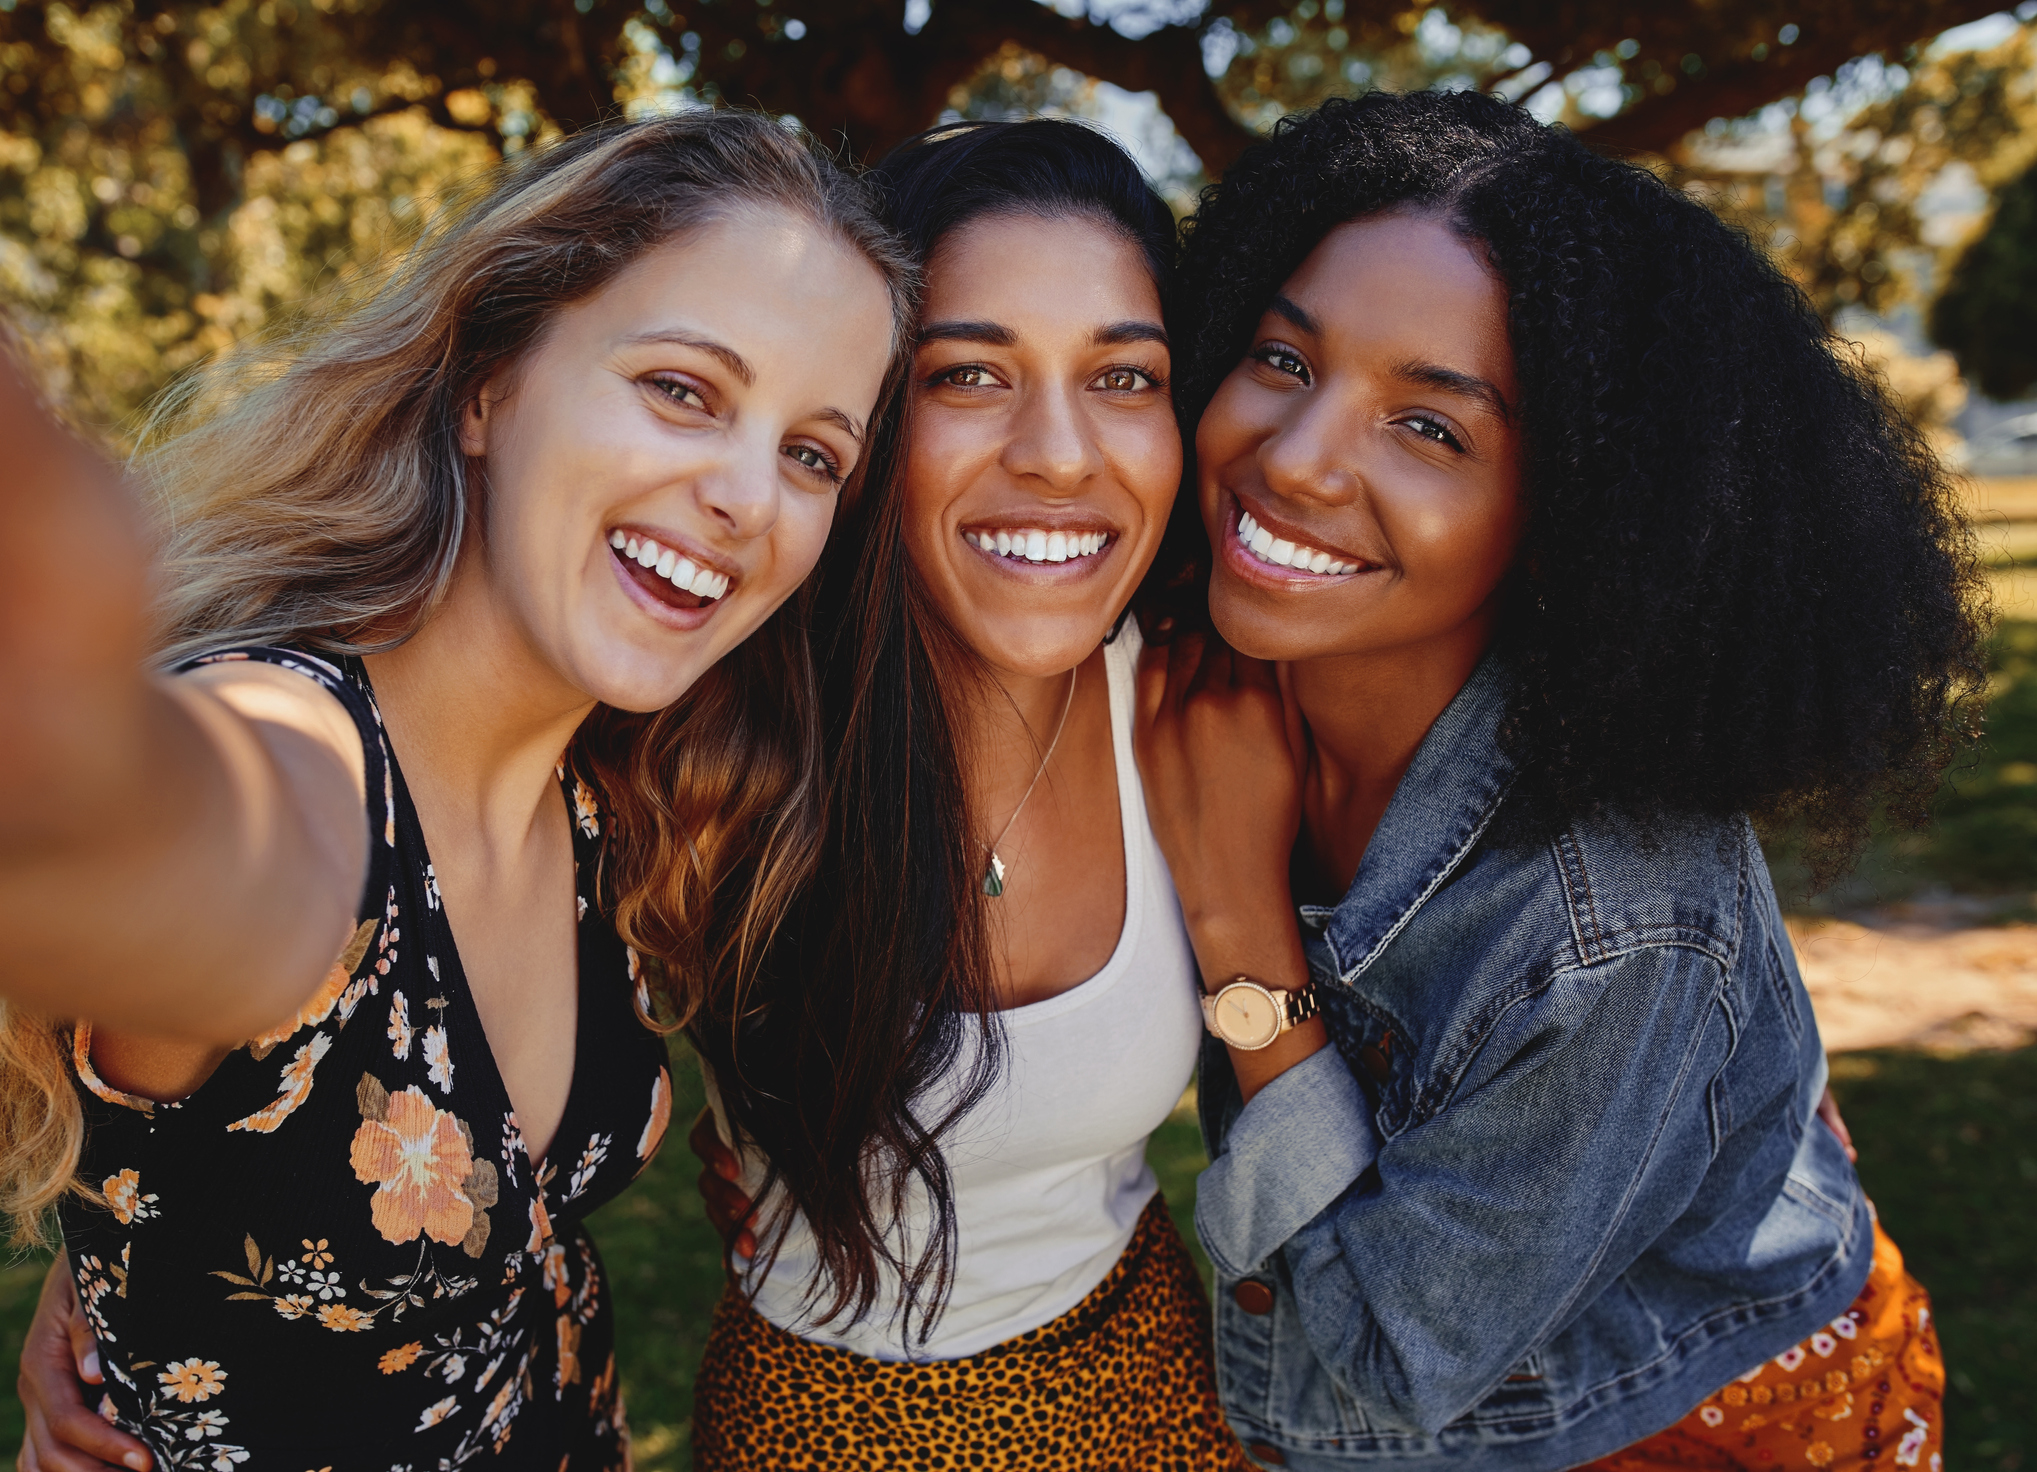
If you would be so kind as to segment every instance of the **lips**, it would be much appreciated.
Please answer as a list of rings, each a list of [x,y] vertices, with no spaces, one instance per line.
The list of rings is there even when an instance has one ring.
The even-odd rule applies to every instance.
[[[730,574],[707,566],[652,537],[616,527],[607,538],[615,556],[635,584],[663,604],[676,608],[691,610],[710,606],[726,596],[734,580]]]
[[[1036,564],[1062,564],[1079,561],[1099,554],[1115,541],[1114,534],[1101,530],[1050,530],[1034,527],[972,527],[963,532],[964,539],[988,554],[1013,561]]]

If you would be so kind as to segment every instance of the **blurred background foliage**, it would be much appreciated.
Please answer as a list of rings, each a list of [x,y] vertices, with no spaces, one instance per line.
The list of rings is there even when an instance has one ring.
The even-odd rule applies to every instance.
[[[1998,921],[2037,917],[2037,911],[2037,403],[2008,404],[2037,388],[2037,1],[2003,12],[1997,0],[1720,0],[1649,8],[1621,0],[1490,0],[1433,6],[1393,0],[190,0],[0,0],[0,307],[19,319],[72,416],[118,448],[165,383],[245,336],[279,327],[305,302],[358,285],[492,161],[609,116],[722,101],[793,116],[858,160],[944,117],[1054,112],[1097,119],[1123,137],[1178,208],[1285,113],[1372,88],[1488,88],[1664,174],[1769,248],[1952,459],[1995,473],[1970,491],[2005,622],[1995,638],[1988,741],[1946,786],[1932,832],[1880,834],[1858,873],[1815,904],[1840,911],[1939,890],[1985,895]],[[2036,1444],[2028,1385],[2037,1361],[2031,1112],[2037,1049],[1991,1058],[1857,1055],[1834,1070],[1863,1148],[1862,1173],[1937,1299],[1954,1373],[1949,1467],[2017,1470]],[[599,1226],[617,1287],[640,1467],[683,1469],[693,1369],[721,1272],[683,1152],[671,1149]],[[1151,1152],[1184,1227],[1202,1153],[1185,1115],[1163,1129]],[[42,1264],[0,1268],[0,1372],[18,1346]],[[0,1401],[0,1446],[20,1433],[19,1407]]]
[[[2037,371],[2025,322],[2037,306],[2024,214],[2037,212],[2037,104],[2030,11],[1997,14],[1985,0],[1741,0],[1640,10],[1620,0],[1484,0],[1479,5],[1408,5],[1399,0],[489,0],[0,0],[0,300],[20,316],[74,413],[119,443],[165,381],[324,288],[359,279],[489,160],[614,114],[727,100],[794,116],[856,157],[868,157],[938,118],[1041,108],[1096,117],[1124,133],[1177,205],[1286,112],[1368,88],[1478,87],[1497,91],[1667,173],[1775,248],[1825,312],[1912,313],[2000,398],[2022,394]],[[1964,402],[1962,377],[1950,359],[1916,372],[1896,359],[1930,356],[1919,334],[1869,340],[1870,354],[1916,388],[1919,416],[1948,430]]]

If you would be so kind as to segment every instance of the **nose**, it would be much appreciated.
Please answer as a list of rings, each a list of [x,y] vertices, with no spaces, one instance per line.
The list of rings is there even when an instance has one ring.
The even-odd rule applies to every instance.
[[[1105,464],[1094,429],[1083,409],[1080,387],[1058,384],[1031,388],[1021,396],[1001,462],[1007,472],[1019,478],[1043,482],[1052,490],[1070,493],[1101,472]]]
[[[1358,406],[1340,404],[1328,395],[1310,395],[1301,399],[1293,416],[1281,423],[1259,448],[1260,471],[1267,489],[1280,497],[1335,507],[1350,504],[1363,494],[1364,482],[1358,466],[1360,436],[1353,426],[1361,422]]]
[[[776,438],[769,441],[747,436],[727,447],[727,451],[693,479],[697,502],[724,534],[743,542],[767,535],[779,517],[783,468]]]

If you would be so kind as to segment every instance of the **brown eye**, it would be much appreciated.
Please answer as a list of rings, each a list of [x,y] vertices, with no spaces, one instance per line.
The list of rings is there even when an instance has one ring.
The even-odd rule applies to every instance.
[[[936,381],[949,386],[961,388],[974,388],[988,386],[991,380],[987,370],[978,365],[966,365],[945,371]]]

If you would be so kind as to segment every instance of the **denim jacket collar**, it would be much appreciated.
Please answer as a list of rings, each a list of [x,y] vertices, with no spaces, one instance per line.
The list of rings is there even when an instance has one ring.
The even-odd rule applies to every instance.
[[[1326,925],[1325,935],[1338,977],[1348,985],[1369,966],[1478,843],[1514,780],[1515,764],[1500,748],[1499,731],[1512,687],[1512,676],[1497,654],[1488,652],[1424,738],[1366,849],[1349,890],[1332,914],[1307,906],[1304,917]]]

